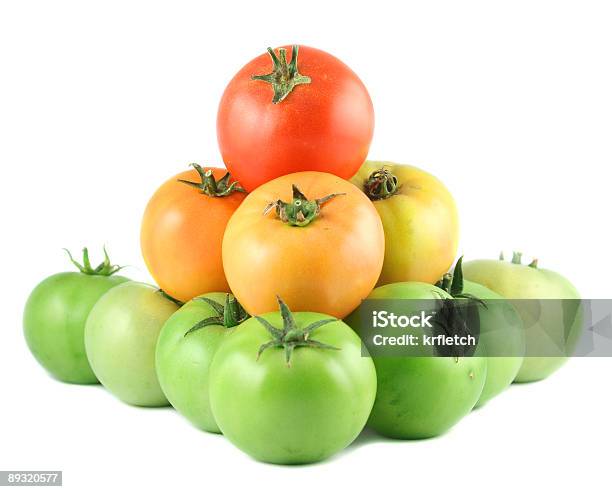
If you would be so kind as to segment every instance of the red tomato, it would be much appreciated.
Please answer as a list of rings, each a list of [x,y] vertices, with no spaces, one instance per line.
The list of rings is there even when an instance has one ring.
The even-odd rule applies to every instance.
[[[262,184],[282,175],[302,171],[323,171],[348,179],[354,175],[366,158],[373,133],[374,115],[371,99],[363,83],[351,69],[332,55],[314,48],[299,46],[292,47],[285,47],[260,55],[242,68],[229,83],[221,99],[217,120],[218,141],[224,162],[234,178],[246,189],[250,191]],[[287,61],[287,50],[291,51],[291,59]]]

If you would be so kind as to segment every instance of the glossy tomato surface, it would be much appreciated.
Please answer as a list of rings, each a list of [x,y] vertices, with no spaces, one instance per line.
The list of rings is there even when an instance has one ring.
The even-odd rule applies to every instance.
[[[84,333],[87,317],[97,301],[110,289],[130,279],[118,275],[104,276],[87,274],[79,272],[64,272],[50,276],[37,285],[30,295],[25,307],[23,320],[25,338],[30,350],[38,362],[54,377],[65,382],[81,384],[98,383],[97,379],[91,368],[85,352]]]
[[[295,311],[309,311],[325,313],[340,318],[351,312],[371,291],[379,277],[384,255],[384,234],[380,218],[370,200],[351,183],[328,173],[304,172],[280,177],[250,193],[228,223],[223,242],[223,263],[231,291],[250,314],[261,314],[277,309],[276,295],[280,295]],[[292,203],[292,185],[296,185],[309,200],[335,193],[341,194],[321,205],[320,214],[306,226],[294,226],[280,219],[273,207],[264,215],[264,210],[279,199]]]
[[[297,66],[301,75],[309,77],[311,82],[298,85],[280,102],[273,103],[274,91],[270,83],[260,80],[253,80],[252,76],[271,73],[273,66],[271,56],[267,53],[258,56],[243,67],[228,84],[220,102],[217,119],[217,137],[223,160],[232,174],[249,191],[279,176],[300,171],[317,171],[328,172],[347,179],[353,175],[366,158],[372,137],[374,125],[374,112],[370,97],[363,83],[349,67],[329,53],[306,46],[299,46]],[[287,61],[291,60],[292,46],[285,46]],[[280,56],[279,49],[274,49],[275,56]]]
[[[219,315],[212,307],[199,297],[184,305],[165,322],[158,339],[156,351],[156,370],[162,390],[174,408],[197,427],[208,432],[220,432],[210,409],[209,396],[209,370],[214,354],[225,338],[233,330],[220,324],[213,324],[188,333],[198,322]],[[210,293],[202,296],[222,304],[225,303],[226,293]]]
[[[487,365],[484,357],[442,357],[424,352],[422,356],[382,355],[373,357],[377,375],[378,385],[377,394],[368,425],[381,434],[398,439],[419,439],[433,437],[444,433],[470,412],[478,400],[485,382]],[[443,290],[429,284],[418,282],[404,282],[381,286],[375,289],[367,299],[392,300],[417,300],[450,299],[450,295]],[[363,339],[371,328],[356,312],[345,320]],[[410,302],[411,310],[416,304]],[[417,333],[417,329],[413,328],[411,333]]]
[[[251,318],[239,326],[228,336],[215,355],[210,371],[210,401],[215,418],[224,435],[239,448],[260,461],[282,464],[299,464],[320,461],[345,448],[355,439],[365,425],[376,394],[376,376],[372,359],[362,356],[360,340],[354,332],[340,320],[318,327],[310,335],[311,340],[329,345],[336,348],[295,347],[288,365],[284,349],[277,347],[270,347],[257,356],[261,346],[272,341],[270,334],[257,319]],[[301,328],[330,316],[314,313],[295,313],[296,327]],[[261,316],[279,330],[283,326],[280,314],[276,312]]]
[[[531,382],[546,378],[562,366],[567,360],[582,333],[582,311],[579,293],[569,280],[554,271],[521,264],[519,255],[517,262],[487,259],[483,260],[475,260],[463,263],[463,272],[465,278],[483,285],[506,298],[513,304],[522,319],[525,330],[525,358],[515,379],[516,382]],[[534,300],[527,303],[523,300]]]
[[[148,269],[158,285],[169,295],[184,302],[206,292],[225,291],[229,289],[223,270],[221,252],[222,240],[226,225],[230,217],[244,199],[245,194],[235,191],[226,196],[209,196],[200,190],[179,181],[180,179],[198,183],[200,178],[196,169],[183,172],[169,179],[157,190],[148,203],[143,218],[141,229],[141,250]],[[204,171],[211,170],[215,179],[220,180],[227,172],[222,169],[204,167]]]
[[[480,406],[499,394],[513,382],[519,371],[524,359],[525,345],[525,335],[522,321],[516,309],[504,298],[486,287],[470,281],[464,280],[463,285],[463,293],[467,294],[483,301],[485,305],[478,305],[479,322],[479,344],[483,349],[483,355],[487,355],[487,374],[485,384],[476,406]]]
[[[164,323],[179,307],[168,299],[154,287],[140,282],[126,282],[108,291],[96,304],[88,317],[85,329],[85,348],[92,368],[102,385],[122,401],[136,406],[166,406],[168,402],[160,387],[155,370],[155,348],[160,331]]]
[[[367,161],[351,180],[358,188],[367,192],[366,185],[374,172],[384,169],[397,179],[396,191],[383,198],[373,198],[373,203],[381,217],[385,233],[386,242],[385,259],[378,286],[396,282],[415,281],[434,283],[449,269],[456,256],[459,238],[459,223],[457,209],[453,198],[442,182],[430,174],[416,167],[382,161]]]

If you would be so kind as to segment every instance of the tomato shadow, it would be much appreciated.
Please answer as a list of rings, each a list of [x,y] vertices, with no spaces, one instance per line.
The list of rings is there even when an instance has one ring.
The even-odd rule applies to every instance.
[[[402,442],[402,441],[385,437],[366,427],[348,447],[341,451],[323,460],[312,463],[280,464],[260,462],[262,465],[271,467],[292,468],[307,468],[324,467],[340,459],[363,446],[365,446],[378,442]]]
[[[63,386],[69,391],[74,391],[74,393],[70,393],[76,398],[81,398],[81,395],[91,392],[87,398],[91,398],[92,394],[98,395],[102,398],[109,398],[130,409],[139,410],[144,410],[150,412],[167,412],[176,413],[173,407],[168,403],[163,405],[151,406],[141,405],[128,402],[122,400],[108,390],[99,382],[85,383],[78,383],[61,380],[51,375],[52,380],[56,383]]]
[[[416,445],[421,442],[435,440],[441,438],[444,434],[437,436],[420,438],[406,439],[389,437],[378,433],[367,426],[354,441],[345,449],[328,461],[331,461],[341,456],[355,451],[362,447],[379,443],[388,443],[406,446],[411,445]]]
[[[366,426],[362,431],[352,443],[347,447],[345,451],[354,450],[372,443],[394,441],[394,440],[377,433],[377,432],[370,428]]]
[[[430,441],[438,438],[441,436],[436,436],[424,438],[412,439],[405,439],[388,437],[378,433],[374,430],[368,427],[366,427],[352,443],[344,450],[338,454],[350,453],[362,447],[378,443],[393,443],[405,445],[412,443],[417,443],[423,441]]]

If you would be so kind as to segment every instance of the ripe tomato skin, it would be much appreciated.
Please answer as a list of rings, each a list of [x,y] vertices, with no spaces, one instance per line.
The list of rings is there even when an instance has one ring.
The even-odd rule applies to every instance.
[[[240,325],[228,336],[215,355],[210,370],[210,399],[213,412],[224,435],[234,444],[257,460],[280,464],[304,464],[322,460],[343,449],[355,439],[365,425],[376,394],[376,373],[371,358],[361,356],[361,342],[352,330],[340,320],[317,328],[311,335],[311,339],[337,347],[341,350],[296,346],[291,357],[291,366],[287,365],[283,348],[267,348],[257,360],[257,354],[261,345],[271,340],[269,333],[256,319],[251,318]],[[298,328],[330,316],[315,313],[294,313]],[[282,326],[281,315],[277,312],[262,315],[279,330]]]
[[[400,356],[388,356],[372,357],[375,365],[378,383],[377,395],[368,423],[377,432],[388,437],[399,439],[418,439],[434,437],[444,433],[470,412],[478,400],[485,382],[487,365],[484,357],[478,357]],[[374,289],[368,299],[449,299],[450,295],[443,290],[429,284],[418,282],[401,282],[382,286]],[[345,320],[360,336],[366,337],[370,328],[366,323],[359,322],[360,317],[356,311]]]
[[[582,315],[580,304],[580,295],[576,288],[565,278],[556,272],[535,267],[499,260],[486,259],[463,262],[463,272],[465,278],[483,285],[509,300],[514,306],[523,320],[525,327],[526,355],[514,382],[530,382],[544,379],[561,367],[568,359],[565,353],[557,357],[545,357],[529,356],[528,353],[550,353],[551,349],[557,348],[551,341],[551,334],[559,334],[564,338],[566,350],[572,351],[581,335]],[[533,305],[521,301],[521,299],[541,299],[540,312],[534,323]],[[576,317],[565,317],[563,313],[576,313]]]
[[[119,285],[108,291],[96,304],[88,317],[85,329],[85,345],[88,358],[94,372],[104,387],[121,400],[131,405],[152,407],[169,405],[159,385],[155,370],[155,349],[159,333],[164,323],[179,307],[165,297],[155,287],[138,282],[130,281]]]
[[[385,232],[386,246],[384,263],[378,286],[397,282],[414,281],[434,283],[451,267],[457,252],[459,237],[459,223],[458,214],[454,200],[448,190],[437,178],[422,170],[412,166],[382,161],[366,161],[351,180],[361,191],[372,173],[384,167],[397,177],[400,187],[397,193],[385,199],[374,200],[373,203],[381,217]]]
[[[326,52],[306,46],[299,46],[298,67],[300,74],[311,77],[311,82],[296,86],[286,98],[277,104],[272,104],[273,90],[270,84],[250,77],[271,72],[272,62],[268,53],[258,56],[242,68],[229,83],[220,102],[217,119],[217,137],[223,160],[230,172],[249,191],[279,176],[300,171],[325,171],[349,179],[365,160],[373,134],[374,124],[374,110],[368,91],[355,73],[341,61]],[[285,46],[289,59],[292,47]]]
[[[110,289],[130,279],[117,275],[107,276],[89,275],[78,272],[64,272],[50,276],[37,285],[28,298],[24,311],[24,333],[29,349],[40,364],[54,377],[65,382],[79,384],[93,384],[99,382],[90,366],[85,352],[84,335],[86,319],[96,302]]]
[[[379,275],[384,255],[384,235],[380,219],[369,199],[352,184],[331,174],[316,172],[302,172],[280,177],[263,185],[249,195],[228,222],[223,242],[223,264],[231,290],[247,312],[256,315],[277,310],[276,298],[277,294],[296,311],[309,311],[325,313],[340,318],[350,313],[373,288]],[[343,193],[323,205],[320,216],[304,227],[292,226],[278,219],[273,210],[265,216],[262,212],[268,204],[278,199],[291,201],[291,188],[294,183],[308,199],[320,198],[332,193]]]
[[[229,289],[223,270],[221,252],[223,234],[228,220],[244,198],[244,193],[235,192],[223,197],[212,197],[202,193],[197,189],[177,181],[181,179],[196,182],[200,179],[196,170],[189,170],[178,174],[167,181],[157,190],[150,200],[144,213],[141,229],[141,250],[149,272],[163,291],[174,298],[184,302],[206,292],[225,291]],[[227,171],[216,168],[204,168],[212,170],[215,179],[219,180]]]
[[[185,304],[166,321],[159,336],[156,349],[156,370],[162,390],[173,407],[194,425],[203,430],[216,433],[220,432],[210,408],[209,395],[209,370],[214,354],[225,338],[234,329],[216,325],[211,325],[185,335],[199,321],[216,315],[214,309],[203,301],[195,299]],[[225,302],[226,293],[208,293],[206,297],[222,304]]]

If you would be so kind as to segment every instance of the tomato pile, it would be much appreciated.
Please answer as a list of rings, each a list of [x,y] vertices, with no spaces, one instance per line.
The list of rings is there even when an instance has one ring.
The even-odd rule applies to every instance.
[[[528,346],[540,343],[537,331],[527,333],[522,327],[530,315],[516,299],[579,299],[576,289],[562,275],[538,268],[536,261],[524,266],[518,253],[510,261],[494,260],[459,261],[449,273],[457,254],[459,234],[458,212],[451,194],[435,176],[413,166],[366,160],[374,128],[374,108],[364,84],[350,68],[330,54],[306,46],[272,49],[248,63],[231,80],[221,99],[217,119],[218,141],[225,168],[193,166],[164,182],[148,201],[142,222],[141,247],[145,263],[160,288],[123,278],[104,250],[104,262],[93,268],[86,248],[81,263],[69,257],[78,270],[49,276],[32,291],[24,310],[24,331],[28,346],[39,363],[58,380],[80,384],[99,383],[128,404],[150,407],[170,404],[199,429],[224,434],[233,444],[260,461],[282,464],[310,463],[325,459],[349,445],[367,424],[382,435],[400,439],[421,439],[443,434],[473,409],[502,392],[512,383],[543,379],[560,367],[567,357],[525,357]],[[473,356],[388,357],[370,356],[362,343],[366,327],[357,314],[364,299],[421,300],[478,299],[481,338]],[[579,334],[579,319],[567,327],[559,313],[564,307],[553,305],[538,318],[542,328],[562,330],[573,344]],[[486,356],[488,350],[502,343],[507,357]],[[510,335],[500,342],[494,331],[502,324]]]

